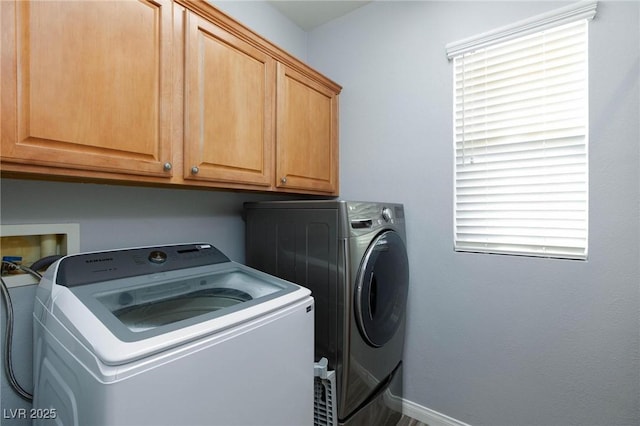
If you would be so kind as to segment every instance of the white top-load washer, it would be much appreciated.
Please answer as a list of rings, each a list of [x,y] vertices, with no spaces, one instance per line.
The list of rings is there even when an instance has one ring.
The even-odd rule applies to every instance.
[[[137,248],[66,256],[50,267],[39,285],[34,310],[34,424],[87,425],[296,425],[313,424],[313,299],[307,289],[232,261],[209,243],[190,244]]]

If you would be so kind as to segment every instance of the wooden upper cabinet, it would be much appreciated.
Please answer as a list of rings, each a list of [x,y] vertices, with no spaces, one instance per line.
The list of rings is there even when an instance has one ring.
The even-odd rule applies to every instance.
[[[172,79],[171,66],[172,2],[168,0],[141,1],[108,2],[62,1],[0,2],[2,35],[1,80],[1,154],[3,163],[33,165],[150,176],[170,176],[172,172],[164,170],[164,164],[171,161],[171,125]]]
[[[311,191],[337,194],[338,190],[338,91],[319,83],[279,62],[277,80],[277,162],[276,171],[278,188]]]
[[[67,1],[0,1],[0,159],[3,175],[68,176],[77,179],[105,179],[114,181],[338,195],[338,102],[339,86],[205,1],[187,0]]]
[[[275,62],[273,58],[237,37],[195,14],[187,13],[187,38],[185,76],[185,137],[184,178],[266,186],[272,185],[272,158],[274,133],[275,87]]]

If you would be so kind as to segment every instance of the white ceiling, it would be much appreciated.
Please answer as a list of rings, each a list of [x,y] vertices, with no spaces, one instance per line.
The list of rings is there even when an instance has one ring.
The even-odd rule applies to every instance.
[[[282,0],[268,1],[271,4],[305,31],[308,31],[316,27],[350,12],[369,3],[369,1],[357,0],[341,1],[323,0],[325,1],[309,0],[298,0],[294,1]]]

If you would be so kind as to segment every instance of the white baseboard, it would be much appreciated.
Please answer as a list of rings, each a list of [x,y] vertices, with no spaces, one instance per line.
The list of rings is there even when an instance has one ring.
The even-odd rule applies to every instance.
[[[403,399],[402,404],[402,410],[403,414],[417,420],[430,426],[470,426],[470,425],[433,410],[420,405],[411,401]]]

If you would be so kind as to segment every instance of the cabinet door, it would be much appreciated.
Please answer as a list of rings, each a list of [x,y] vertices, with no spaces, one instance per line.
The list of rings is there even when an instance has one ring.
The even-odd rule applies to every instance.
[[[284,65],[278,63],[277,125],[277,187],[284,189],[295,189],[336,194],[338,189],[338,128],[338,95],[330,89]]]
[[[170,123],[172,88],[171,77],[171,1],[167,0],[101,2],[69,1],[0,2],[2,22],[1,122],[2,162],[139,175],[164,176],[171,174],[162,168],[171,158]]]
[[[188,14],[185,83],[186,87],[185,160],[185,178],[265,186],[270,186],[272,182],[272,160],[275,99],[275,61],[267,54],[210,22],[194,14]]]

